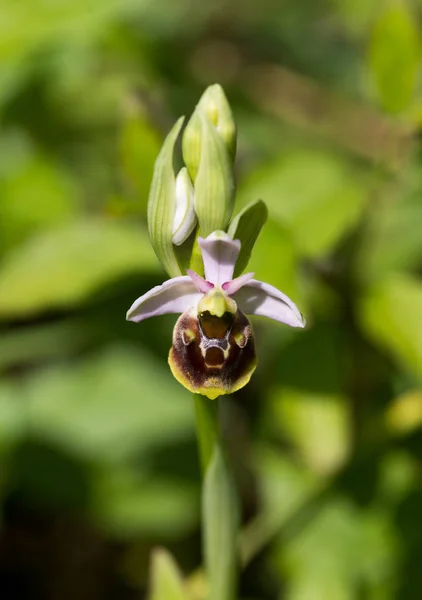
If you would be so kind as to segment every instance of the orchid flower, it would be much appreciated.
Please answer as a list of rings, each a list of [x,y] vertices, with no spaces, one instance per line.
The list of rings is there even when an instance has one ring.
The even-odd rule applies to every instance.
[[[262,315],[294,327],[304,327],[304,320],[296,305],[284,294],[269,284],[253,279],[253,273],[247,273],[233,279],[234,269],[240,250],[241,243],[222,231],[217,231],[204,238],[198,238],[204,266],[205,278],[190,270],[186,276],[177,276],[152,289],[136,300],[127,313],[127,319],[138,323],[150,317],[172,313],[182,313],[174,327],[172,347],[169,356],[169,364],[174,377],[190,391],[204,395],[211,399],[236,391],[248,383],[257,365],[253,331],[250,323],[245,315]]]

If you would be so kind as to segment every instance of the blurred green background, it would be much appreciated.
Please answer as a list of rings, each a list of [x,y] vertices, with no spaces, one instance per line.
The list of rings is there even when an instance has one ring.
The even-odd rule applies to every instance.
[[[419,132],[422,117],[421,42],[422,1],[366,0],[221,0],[211,3],[176,0],[3,0],[0,6],[0,474],[0,595],[1,599],[81,600],[145,598],[151,549],[158,545],[169,548],[187,577],[200,566],[199,472],[191,396],[171,376],[166,362],[175,317],[170,315],[137,325],[125,322],[125,313],[135,298],[165,279],[146,234],[146,203],[154,162],[165,135],[180,114],[189,115],[206,86],[217,81],[224,86],[238,124],[238,208],[260,197],[267,202],[271,216],[256,246],[249,270],[291,295],[308,319],[308,329],[298,332],[262,319],[254,319],[260,363],[250,385],[224,403],[224,425],[243,510],[241,599],[246,600],[409,600],[422,598],[422,151]]]

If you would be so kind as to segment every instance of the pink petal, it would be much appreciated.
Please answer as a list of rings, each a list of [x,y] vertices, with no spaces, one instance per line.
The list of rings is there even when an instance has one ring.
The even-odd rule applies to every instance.
[[[189,276],[179,276],[165,282],[161,285],[153,288],[135,301],[127,313],[126,319],[131,321],[138,322],[154,316],[172,313],[184,313],[188,308],[197,304],[202,295],[197,289]]]
[[[249,282],[253,277],[255,273],[249,273],[241,275],[233,280],[223,283],[222,288],[228,295],[232,295]]]
[[[304,328],[305,322],[299,310],[290,298],[274,287],[268,284],[255,280],[251,280],[232,296],[242,313],[265,316],[284,323],[293,327],[297,327]]]
[[[214,284],[219,285],[232,279],[235,265],[240,251],[240,241],[231,239],[229,235],[223,232],[214,232],[204,239],[199,236],[198,241],[201,248],[204,265],[205,275],[205,279]]]
[[[203,293],[207,293],[209,291],[214,288],[214,285],[210,282],[206,280],[192,270],[188,269],[187,272],[192,281],[198,290]]]

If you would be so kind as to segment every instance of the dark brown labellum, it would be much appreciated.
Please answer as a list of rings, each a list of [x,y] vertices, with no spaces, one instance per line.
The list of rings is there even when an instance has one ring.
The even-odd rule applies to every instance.
[[[257,364],[252,327],[246,316],[238,310],[234,315],[228,312],[221,317],[217,317],[208,312],[198,314],[193,308],[181,315],[176,324],[173,333],[173,344],[169,357],[169,363],[175,378],[192,392],[203,394],[213,399],[220,395],[234,392],[244,386],[249,380]]]

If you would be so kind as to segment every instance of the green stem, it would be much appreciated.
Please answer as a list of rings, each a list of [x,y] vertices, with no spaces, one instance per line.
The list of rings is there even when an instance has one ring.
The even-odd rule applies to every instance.
[[[206,469],[213,453],[214,448],[219,438],[219,424],[218,420],[219,408],[219,399],[212,401],[199,394],[194,394],[194,399],[196,422],[197,434],[201,467],[203,476],[205,475]]]
[[[219,429],[218,410],[219,399],[212,401],[200,395],[194,395],[199,451],[203,476],[202,501],[202,516],[203,548],[209,591],[208,600],[235,600],[236,596],[239,558],[238,553],[238,540],[239,518],[238,501],[234,483],[227,459],[225,455]]]

